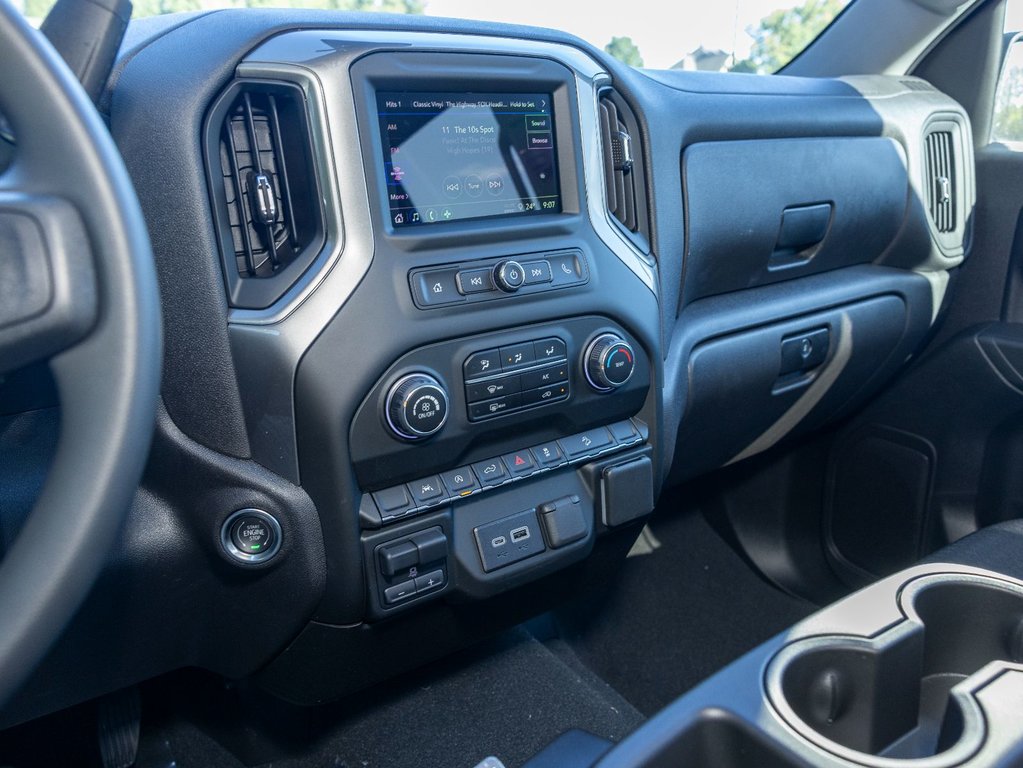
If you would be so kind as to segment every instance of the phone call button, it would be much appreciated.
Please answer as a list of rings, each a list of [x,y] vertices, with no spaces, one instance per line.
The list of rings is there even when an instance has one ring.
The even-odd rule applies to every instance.
[[[565,285],[577,283],[585,280],[585,265],[578,252],[566,252],[564,253],[547,254],[547,260],[550,265],[551,273],[551,281],[553,286]]]

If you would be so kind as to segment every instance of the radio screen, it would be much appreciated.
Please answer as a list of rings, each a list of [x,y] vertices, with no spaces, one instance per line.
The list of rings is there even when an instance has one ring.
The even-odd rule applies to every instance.
[[[562,210],[557,169],[553,112],[550,94],[501,93],[497,94],[377,92],[377,102],[390,221],[397,228],[443,222],[500,216],[557,213]]]

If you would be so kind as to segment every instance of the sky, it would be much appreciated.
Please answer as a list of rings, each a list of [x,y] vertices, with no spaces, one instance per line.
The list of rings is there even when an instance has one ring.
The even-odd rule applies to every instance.
[[[1009,0],[1006,5],[1006,10],[1005,27],[1006,31],[1019,31],[1023,30],[1023,1],[1019,0]]]
[[[673,3],[662,0],[627,0],[624,4],[576,0],[426,0],[426,14],[526,24],[568,31],[603,49],[613,36],[629,36],[638,47],[646,67],[669,68],[687,53],[701,45],[736,52],[738,59],[747,56],[752,41],[744,29],[756,25],[760,19],[779,8],[790,8],[801,3],[784,0],[677,0]]]
[[[626,0],[626,6],[593,0],[425,0],[426,14],[542,26],[571,32],[602,49],[614,36],[629,36],[639,48],[646,67],[669,68],[687,53],[702,45],[735,53],[738,60],[747,57],[752,40],[746,31],[774,10],[798,6],[802,0],[642,0]],[[1009,0],[1006,4],[1006,29],[1011,31],[1023,30],[1023,0]],[[227,4],[228,0],[203,0],[207,6]],[[24,0],[14,0],[17,7]]]

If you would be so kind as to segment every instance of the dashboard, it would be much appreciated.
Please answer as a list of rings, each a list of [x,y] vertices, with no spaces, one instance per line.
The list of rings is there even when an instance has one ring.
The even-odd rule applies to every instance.
[[[920,347],[939,313],[949,276],[968,251],[973,185],[970,123],[957,103],[918,80],[875,77],[809,80],[630,70],[558,32],[427,19],[395,21],[388,29],[361,17],[230,10],[133,26],[107,97],[110,125],[138,189],[157,256],[167,329],[162,411],[150,465],[113,563],[86,609],[7,717],[11,723],[171,669],[197,665],[234,678],[250,677],[282,699],[309,704],[330,700],[448,653],[614,578],[663,488],[763,451],[842,417],[883,386]],[[113,648],[99,635],[145,636],[167,610],[179,618],[145,649]]]

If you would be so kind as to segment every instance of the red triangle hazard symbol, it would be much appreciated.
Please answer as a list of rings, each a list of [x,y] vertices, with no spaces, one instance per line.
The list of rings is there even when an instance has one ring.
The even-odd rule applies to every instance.
[[[522,465],[526,463],[524,459],[520,456],[516,454],[515,461],[515,465],[518,466]]]

